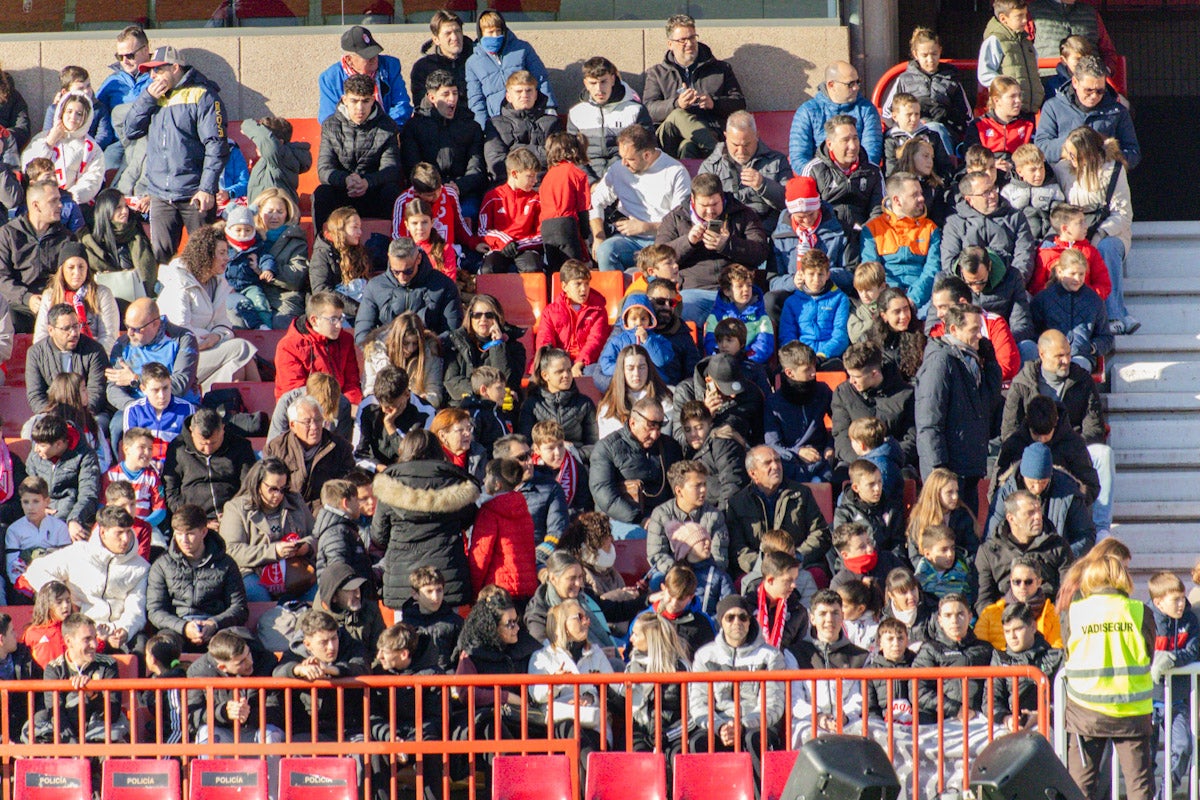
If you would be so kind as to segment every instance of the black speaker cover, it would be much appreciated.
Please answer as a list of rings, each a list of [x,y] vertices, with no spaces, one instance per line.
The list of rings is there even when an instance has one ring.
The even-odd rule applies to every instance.
[[[896,772],[882,747],[874,741],[861,737],[842,735],[830,735],[819,737],[804,744],[798,754],[793,768],[781,794],[781,800],[896,800],[900,791],[900,785]]]
[[[970,785],[980,800],[1087,800],[1044,736],[1029,730],[998,737],[978,755],[970,769]]]

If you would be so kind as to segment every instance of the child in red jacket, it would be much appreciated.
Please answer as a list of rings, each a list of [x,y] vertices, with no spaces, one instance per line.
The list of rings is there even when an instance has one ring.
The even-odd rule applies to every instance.
[[[441,174],[435,165],[421,161],[413,167],[410,176],[410,187],[399,196],[394,207],[392,231],[392,238],[411,238],[404,216],[404,211],[409,202],[415,198],[423,199],[430,205],[435,229],[448,247],[455,248],[460,257],[466,252],[479,250],[482,246],[465,222],[457,190],[451,186],[444,186]]]
[[[1027,289],[1031,297],[1044,289],[1063,251],[1067,249],[1078,249],[1086,258],[1088,266],[1084,284],[1095,290],[1104,301],[1112,292],[1111,278],[1103,258],[1087,237],[1087,218],[1082,208],[1061,202],[1051,210],[1050,221],[1052,228],[1059,233],[1050,245],[1039,250],[1036,264]]]
[[[579,260],[571,259],[564,262],[560,271],[561,287],[559,295],[543,311],[537,331],[536,349],[548,346],[565,350],[572,359],[572,375],[581,377],[587,367],[597,362],[611,330],[604,296],[590,287],[590,267]]]
[[[479,213],[481,238],[491,249],[484,257],[481,273],[506,273],[515,270],[523,273],[542,272],[543,258],[540,230],[541,203],[539,193],[535,190],[539,169],[537,157],[527,148],[519,147],[509,152],[505,162],[508,173],[507,182],[488,191],[485,195]]]
[[[312,372],[323,372],[332,376],[349,402],[356,405],[362,402],[361,378],[353,335],[345,326],[344,302],[338,294],[319,292],[309,297],[306,315],[294,319],[276,348],[276,368],[275,395],[277,400],[288,391],[304,385]]]
[[[540,189],[541,207],[541,230],[547,263],[551,271],[558,271],[568,259],[585,260],[589,258],[586,246],[588,225],[587,218],[591,204],[589,178],[583,167],[586,163],[585,148],[578,135],[560,132],[549,135],[547,140],[546,153],[549,168],[542,181]]]
[[[515,459],[499,458],[489,462],[485,471],[484,490],[494,496],[478,509],[468,549],[468,558],[473,591],[476,595],[485,585],[494,584],[508,591],[512,598],[522,604],[534,595],[539,585],[537,574],[534,525],[524,495],[516,490],[524,478],[524,468]]]

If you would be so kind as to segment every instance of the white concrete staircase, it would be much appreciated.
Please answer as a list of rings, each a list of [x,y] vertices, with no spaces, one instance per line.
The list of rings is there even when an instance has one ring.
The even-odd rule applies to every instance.
[[[1146,222],[1134,225],[1134,245],[1126,266],[1125,296],[1128,310],[1143,323],[1135,335],[1116,337],[1116,352],[1109,360],[1110,391],[1106,399],[1118,474],[1114,494],[1114,533],[1130,546],[1135,556],[1132,565],[1139,588],[1151,572],[1169,568],[1190,585],[1188,575],[1200,552],[1200,223]]]

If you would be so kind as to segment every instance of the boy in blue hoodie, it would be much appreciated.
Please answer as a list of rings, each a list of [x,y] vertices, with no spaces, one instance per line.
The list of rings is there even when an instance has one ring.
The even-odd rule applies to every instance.
[[[811,347],[818,357],[818,366],[822,369],[841,368],[840,357],[849,345],[848,324],[850,309],[849,299],[830,279],[830,264],[828,256],[819,250],[811,249],[798,256],[797,270],[801,277],[802,287],[791,295],[784,304],[780,320],[780,342],[787,343],[798,340]]]
[[[1186,666],[1200,659],[1200,623],[1190,609],[1183,583],[1176,575],[1165,571],[1154,574],[1147,583],[1151,601],[1147,610],[1152,613],[1157,631],[1151,673],[1154,683],[1153,722],[1156,735],[1160,737],[1166,724],[1171,725],[1171,747],[1170,761],[1172,789],[1185,786],[1191,759],[1189,724],[1189,679],[1185,676],[1172,677],[1172,708],[1167,712],[1163,687],[1165,671]],[[1156,741],[1150,752],[1160,749],[1161,745]],[[1163,789],[1162,797],[1172,796]]]
[[[766,313],[763,294],[753,283],[753,272],[743,265],[734,263],[724,268],[719,277],[720,290],[705,324],[704,347],[706,355],[714,355],[718,349],[715,331],[718,323],[727,318],[736,318],[743,322],[747,329],[746,359],[764,365],[774,353],[776,343],[773,323]]]
[[[625,298],[619,320],[609,337],[600,356],[599,367],[594,376],[594,380],[599,391],[606,391],[615,371],[618,355],[627,345],[638,344],[645,348],[659,373],[675,358],[674,349],[668,340],[654,331],[658,323],[653,304],[645,293],[632,293]]]
[[[830,482],[832,477],[833,440],[824,420],[831,413],[832,391],[827,385],[816,380],[816,355],[811,348],[800,342],[791,342],[780,348],[779,361],[782,371],[779,390],[766,396],[765,443],[777,451],[783,459],[785,478],[802,482]]]
[[[230,285],[243,299],[237,302],[236,312],[246,327],[267,330],[272,329],[273,311],[263,287],[274,279],[275,261],[270,249],[255,228],[253,211],[248,206],[237,205],[230,207],[225,226],[225,233],[229,251],[229,259],[225,274],[226,279]]]

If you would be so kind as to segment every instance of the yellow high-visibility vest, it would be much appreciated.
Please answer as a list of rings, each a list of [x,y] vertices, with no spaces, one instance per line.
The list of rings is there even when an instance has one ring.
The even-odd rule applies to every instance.
[[[1119,594],[1094,594],[1071,604],[1069,619],[1070,627],[1066,668],[1067,690],[1071,700],[1080,706],[1110,717],[1127,717],[1151,714],[1152,710],[1151,656],[1142,633],[1142,622],[1146,609],[1142,603]]]

